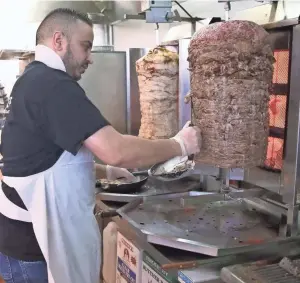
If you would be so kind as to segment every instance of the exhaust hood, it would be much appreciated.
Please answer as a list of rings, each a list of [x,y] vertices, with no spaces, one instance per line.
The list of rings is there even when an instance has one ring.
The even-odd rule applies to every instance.
[[[71,1],[53,0],[49,1],[39,0],[26,0],[21,1],[15,0],[0,0],[0,21],[12,21],[11,15],[13,15],[13,21],[28,23],[32,23],[41,22],[46,15],[51,11],[57,8],[68,8],[89,14],[91,19],[96,23],[101,24],[107,24],[124,18],[124,14],[137,14],[141,12],[141,1],[100,1],[102,0],[94,1]],[[19,10],[15,10],[17,6]]]

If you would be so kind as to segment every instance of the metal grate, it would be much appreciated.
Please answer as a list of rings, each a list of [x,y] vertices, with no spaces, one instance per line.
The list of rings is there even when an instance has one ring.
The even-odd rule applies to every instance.
[[[282,268],[281,268],[277,262],[276,264],[264,265],[247,264],[241,265],[237,265],[229,267],[223,268],[221,276],[224,282],[229,283],[300,283],[300,278],[298,278],[289,273]]]
[[[290,54],[289,50],[275,50],[274,55],[276,62],[274,63],[273,82],[272,92],[270,96],[269,109],[269,114],[270,118],[269,120],[270,132],[269,136],[268,143],[267,155],[263,166],[267,169],[275,170],[281,170],[283,163],[284,135],[285,130],[286,126],[287,103],[288,91],[289,67],[289,58]]]
[[[270,127],[276,127],[284,129],[285,128],[286,120],[287,97],[286,95],[272,95],[270,96],[269,109],[270,121],[269,123]]]
[[[271,137],[268,138],[268,143],[267,156],[265,162],[265,166],[268,168],[276,169],[280,170],[282,169],[283,161],[283,148],[284,142],[282,139]]]
[[[204,200],[198,199],[199,201],[192,205],[182,205],[182,198],[147,201],[137,208],[130,211],[126,211],[126,217],[130,219],[132,224],[145,234],[150,235],[155,235],[154,239],[149,236],[148,241],[153,243],[174,247],[180,249],[213,256],[226,253],[233,249],[243,248],[245,250],[250,249],[253,244],[265,244],[269,241],[275,239],[277,234],[277,223],[273,223],[269,218],[250,208],[246,202],[242,200],[218,201],[210,201],[208,196]]]
[[[274,55],[276,62],[274,63],[273,82],[273,83],[278,84],[288,84],[289,64],[289,50],[276,50],[274,51]]]

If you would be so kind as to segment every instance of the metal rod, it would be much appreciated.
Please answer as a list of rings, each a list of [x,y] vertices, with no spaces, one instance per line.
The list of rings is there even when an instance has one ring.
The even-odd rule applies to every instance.
[[[196,22],[192,22],[191,25],[191,35],[193,36],[196,31]]]
[[[272,1],[272,4],[270,14],[268,23],[269,22],[273,22],[275,21],[278,4],[278,1]]]
[[[114,46],[114,29],[113,25],[109,25],[109,28],[110,40],[109,44],[112,46]]]
[[[146,20],[146,18],[145,14],[134,15],[128,14],[124,14],[124,16],[122,20],[118,20],[111,23],[109,24],[115,26],[116,25],[128,20]],[[195,18],[185,17],[180,17],[182,23],[183,22],[190,22],[190,23],[199,21],[204,20],[204,18],[194,17]]]
[[[225,2],[224,6],[225,12],[225,21],[229,21],[229,12],[231,9],[231,4],[228,0],[228,2]]]
[[[284,14],[284,20],[288,19],[287,18],[286,4],[286,0],[283,0],[282,2]],[[273,1],[276,2],[278,5],[278,2],[277,1]]]
[[[178,1],[174,1],[187,15],[191,18],[193,18],[193,16],[181,5]]]
[[[160,44],[159,29],[159,25],[160,24],[156,23],[156,30],[155,28],[156,34],[156,45],[159,45]]]
[[[229,11],[225,11],[225,21],[228,21],[229,19]]]
[[[162,265],[162,269],[166,271],[172,269],[189,269],[197,266],[197,261],[187,261],[189,262],[184,262],[174,263],[164,264]]]
[[[220,184],[221,186],[220,191],[225,193],[229,192],[229,188],[230,174],[230,169],[225,168],[221,168],[219,169],[220,175]]]

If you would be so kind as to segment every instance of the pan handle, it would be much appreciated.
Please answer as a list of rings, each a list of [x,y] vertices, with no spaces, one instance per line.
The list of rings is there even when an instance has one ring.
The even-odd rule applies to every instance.
[[[142,171],[132,172],[132,173],[135,177],[140,176],[149,176],[148,171],[149,170],[144,170],[146,171]]]
[[[95,214],[96,216],[100,216],[102,218],[109,218],[119,216],[118,212],[116,211],[118,210],[110,210],[108,211],[101,211]]]
[[[192,160],[194,160],[194,154],[192,154],[188,156],[188,160],[194,161]],[[195,125],[191,122],[189,125],[189,127],[193,127]]]

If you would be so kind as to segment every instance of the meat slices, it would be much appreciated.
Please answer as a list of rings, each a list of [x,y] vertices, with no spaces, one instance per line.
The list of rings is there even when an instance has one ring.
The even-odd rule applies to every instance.
[[[189,60],[191,79],[191,98],[193,102],[193,123],[200,127],[202,135],[202,149],[200,154],[196,156],[196,161],[224,168],[250,167],[263,164],[267,149],[269,126],[269,91],[272,81],[274,57],[268,38],[268,33],[261,27],[253,22],[245,21],[231,21],[209,25],[199,30],[191,40],[189,48]]]
[[[148,139],[160,139],[169,138],[175,135],[178,131],[178,76],[179,68],[178,64],[179,60],[177,53],[171,51],[164,47],[156,47],[148,52],[145,56],[139,59],[136,63],[136,69],[138,76],[138,80],[140,96],[141,120],[141,126],[139,132],[140,137]]]

